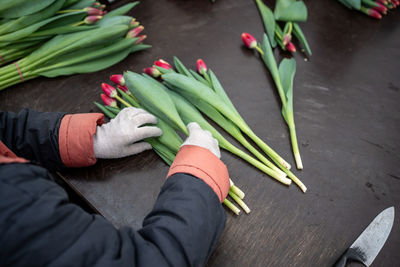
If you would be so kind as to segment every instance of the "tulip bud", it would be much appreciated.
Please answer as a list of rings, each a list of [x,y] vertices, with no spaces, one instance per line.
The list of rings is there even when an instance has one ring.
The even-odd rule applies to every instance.
[[[153,67],[149,67],[142,70],[144,71],[144,72],[150,76],[154,77],[155,78],[159,77],[161,74],[161,73],[157,68]]]
[[[290,34],[286,34],[283,39],[283,45],[285,45],[285,46],[289,43],[290,43],[292,38]]]
[[[381,14],[377,11],[371,8],[369,9],[368,10],[368,15],[372,17],[377,19],[381,19],[382,18]]]
[[[126,34],[126,38],[134,38],[138,36],[144,29],[144,27],[143,26],[139,26],[139,27],[134,28],[131,30]]]
[[[155,65],[163,68],[168,70],[173,68],[172,67],[168,62],[167,62],[162,59],[160,59],[156,61],[155,60],[154,65]]]
[[[143,36],[139,36],[139,38],[135,43],[135,44],[139,44],[143,42],[143,39],[144,41],[147,37],[147,35],[141,35]]]
[[[99,9],[92,7],[88,7],[84,10],[86,10],[88,15],[90,16],[101,15],[103,14],[103,11]]]
[[[117,75],[112,75],[110,76],[110,80],[116,84],[123,86],[125,85],[125,81],[123,75],[119,74],[115,74]]]
[[[132,19],[129,26],[130,28],[134,28],[139,26],[140,24],[137,20],[136,22],[136,18],[132,18]]]
[[[102,83],[102,89],[105,94],[109,97],[114,98],[117,96],[117,90],[115,88],[108,84],[104,83]]]
[[[290,52],[296,52],[296,49],[293,43],[292,42],[288,42],[290,43],[286,44],[285,48]]]
[[[131,93],[128,89],[127,86],[124,86],[118,85],[118,88],[124,92],[129,95],[131,95]]]
[[[117,108],[118,107],[117,105],[117,101],[115,99],[111,98],[104,94],[101,94],[101,98],[103,102],[106,106],[115,107]]]
[[[205,63],[202,59],[198,59],[196,63],[197,67],[197,71],[201,74],[207,71],[207,67]]]
[[[85,24],[93,24],[102,18],[102,16],[87,16],[84,20]]]
[[[376,4],[380,7],[375,7],[372,9],[376,9],[374,10],[378,11],[383,14],[387,14],[387,8],[383,5],[380,3],[376,2]]]
[[[136,21],[130,24],[131,29],[132,28],[135,28],[139,26],[140,24],[140,22]]]
[[[257,42],[255,38],[251,35],[247,33],[242,33],[241,37],[243,42],[248,48],[252,49],[256,47],[257,46]]]
[[[92,6],[96,8],[97,8],[101,7],[101,3],[99,2],[94,2]]]

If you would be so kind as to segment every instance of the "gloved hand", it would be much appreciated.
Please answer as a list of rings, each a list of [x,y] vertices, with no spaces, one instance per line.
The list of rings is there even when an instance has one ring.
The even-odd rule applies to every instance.
[[[139,153],[145,150],[151,149],[151,145],[146,142],[137,142],[143,139],[162,135],[162,131],[158,128],[154,126],[141,126],[145,124],[157,124],[157,118],[145,110],[132,107],[122,109],[117,116],[109,122],[101,126],[97,126],[96,133],[93,138],[94,148],[94,153],[96,158],[119,158]]]
[[[187,125],[187,126],[189,133],[189,135],[182,145],[182,146],[186,145],[190,145],[199,146],[205,148],[209,150],[213,153],[219,158],[221,157],[218,141],[214,138],[213,138],[211,133],[209,131],[203,130],[196,122],[192,122]]]

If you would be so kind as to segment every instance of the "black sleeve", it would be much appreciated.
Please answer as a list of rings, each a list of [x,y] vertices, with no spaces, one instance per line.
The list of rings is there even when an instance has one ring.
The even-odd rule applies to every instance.
[[[63,113],[38,112],[28,109],[24,109],[17,114],[16,113],[0,111],[0,140],[11,150],[18,156],[38,163],[51,170],[55,170],[63,167],[59,151],[58,133],[62,117],[65,115]]]
[[[137,266],[204,266],[224,227],[225,221],[225,212],[216,195],[210,187],[201,180],[186,174],[176,174],[170,177],[163,186],[152,212],[145,218],[142,229],[136,231],[128,226],[118,230],[101,216],[88,214],[75,205],[67,202],[66,192],[48,179],[31,179],[32,172],[40,176],[39,167],[26,164],[28,169],[13,166],[25,164],[9,164],[0,166],[0,177],[2,176],[1,168],[9,168],[5,173],[18,172],[17,176],[0,184],[0,218],[5,218],[0,220],[0,266],[72,266],[128,266],[132,267]]]

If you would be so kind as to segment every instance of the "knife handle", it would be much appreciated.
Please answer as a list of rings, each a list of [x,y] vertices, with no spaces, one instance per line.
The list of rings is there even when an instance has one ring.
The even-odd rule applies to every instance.
[[[350,248],[346,250],[339,259],[334,265],[334,267],[345,267],[348,261],[357,261],[363,264],[364,260],[359,254],[358,251],[352,248]]]

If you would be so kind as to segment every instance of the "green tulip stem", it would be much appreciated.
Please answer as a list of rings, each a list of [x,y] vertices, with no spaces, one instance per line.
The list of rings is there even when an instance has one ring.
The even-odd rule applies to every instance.
[[[60,14],[69,13],[75,12],[86,11],[83,9],[84,10],[80,9],[71,9],[69,10],[61,10],[56,13],[58,14]]]
[[[230,190],[229,191],[228,193],[229,195],[247,214],[250,213],[250,210],[243,200]]]
[[[245,193],[239,188],[233,184],[232,184],[230,188],[230,192],[231,191],[241,199],[243,199],[245,197]]]
[[[223,204],[227,207],[234,213],[237,215],[239,215],[240,211],[240,209],[236,207],[233,203],[226,199],[224,199]]]
[[[127,107],[131,107],[133,106],[128,103],[123,99],[117,95],[115,97],[116,99]]]
[[[257,45],[255,48],[263,57],[264,53],[261,48]]]
[[[85,21],[81,21],[79,22],[78,22],[72,25],[73,26],[79,26],[85,23]]]

